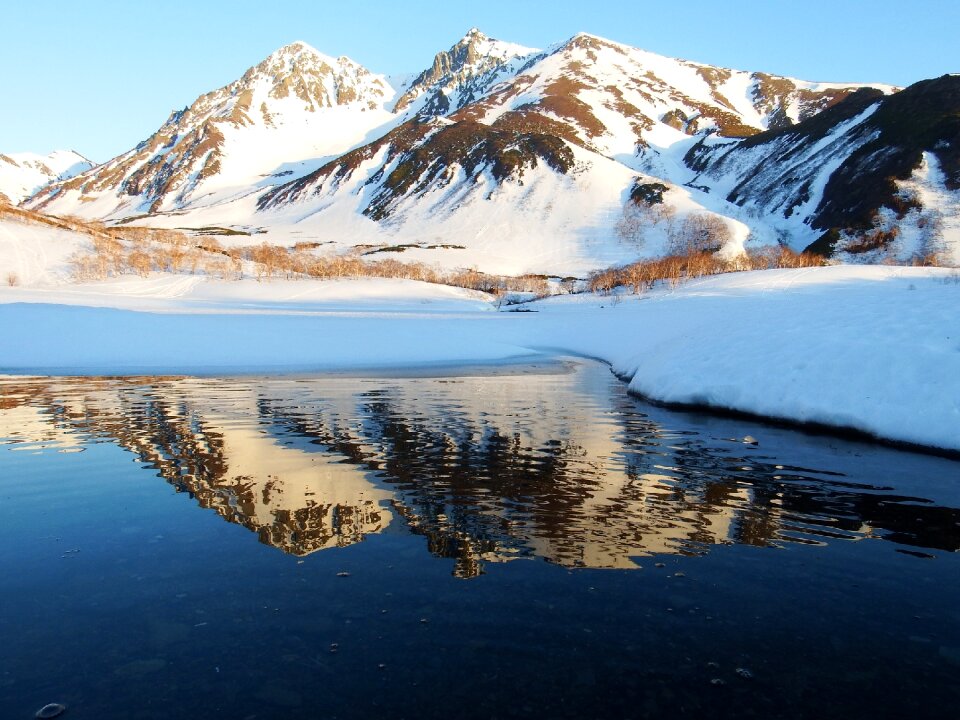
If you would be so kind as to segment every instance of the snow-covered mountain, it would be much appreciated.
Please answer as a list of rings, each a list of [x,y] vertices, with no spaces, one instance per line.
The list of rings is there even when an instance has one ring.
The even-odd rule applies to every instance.
[[[93,167],[93,163],[75,151],[69,150],[57,150],[45,156],[31,153],[0,154],[0,201],[5,201],[11,204],[17,204],[53,182],[70,178]]]
[[[409,248],[405,257],[455,264],[475,263],[502,272],[578,272],[638,255],[664,252],[677,219],[697,213],[719,214],[730,227],[729,253],[737,251],[762,228],[739,215],[735,206],[695,188],[683,187],[695,174],[682,162],[686,150],[707,134],[742,138],[813,116],[858,90],[860,86],[816,84],[765,75],[716,68],[667,58],[583,34],[544,53],[529,55],[517,73],[492,87],[483,98],[435,119],[413,118],[379,139],[260,197],[258,223],[269,225],[280,222],[300,225],[328,220],[322,239],[335,239],[333,229],[350,219],[350,236],[375,245],[378,235]],[[652,212],[642,249],[635,234],[626,244],[615,232],[634,187],[662,184],[664,209]],[[355,221],[357,213],[376,222],[378,232]],[[444,247],[442,253],[423,251],[444,244],[464,245],[465,251]]]
[[[383,107],[395,94],[383,76],[375,75],[348,58],[331,58],[300,41],[276,51],[233,83],[196,99],[189,107],[173,112],[160,129],[132,150],[72,180],[55,185],[33,199],[31,207],[57,213],[76,211],[87,217],[157,213],[207,205],[252,192],[288,176],[301,174],[361,143],[382,126],[394,123],[394,115]]]
[[[415,113],[427,116],[448,114],[482,98],[486,91],[498,82],[513,76],[537,50],[489,38],[476,28],[472,28],[465,36],[448,50],[437,54],[431,67],[419,74],[404,91],[394,105],[394,111],[408,114]]]
[[[706,137],[688,153],[687,162],[700,173],[694,183],[707,185],[773,226],[796,244],[812,243],[812,249],[825,253],[843,252],[851,259],[881,260],[889,257],[901,260],[919,259],[935,253],[953,264],[960,264],[960,76],[948,76],[920,82],[890,96],[863,89],[842,103],[794,127],[775,130],[733,143]]]
[[[724,226],[724,253],[779,241],[801,250],[827,232],[834,233],[815,248],[844,250],[853,235],[884,221],[880,203],[860,202],[859,176],[871,172],[870,158],[898,157],[895,176],[915,186],[893,187],[892,195],[912,194],[918,208],[929,202],[954,204],[955,172],[946,158],[950,129],[943,129],[935,143],[919,143],[897,130],[914,91],[879,85],[817,83],[672,59],[582,33],[543,52],[493,39],[473,29],[449,49],[437,54],[431,67],[398,86],[345,58],[333,59],[300,42],[282,48],[233,83],[196,100],[135,149],[73,179],[53,184],[32,198],[27,206],[51,213],[113,219],[145,215],[139,222],[182,227],[228,226],[257,232],[257,240],[287,244],[305,241],[371,253],[404,250],[403,260],[424,260],[450,267],[476,266],[496,272],[542,272],[580,274],[592,268],[667,251],[691,216],[707,216]],[[938,227],[954,227],[949,211]]]

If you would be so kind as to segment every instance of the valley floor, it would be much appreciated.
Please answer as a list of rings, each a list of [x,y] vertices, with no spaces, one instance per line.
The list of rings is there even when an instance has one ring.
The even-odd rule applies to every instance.
[[[852,429],[893,441],[960,452],[960,276],[950,270],[880,266],[835,266],[795,270],[773,270],[716,276],[635,296],[565,295],[517,307],[496,307],[489,296],[466,290],[399,280],[216,282],[188,276],[159,276],[93,284],[0,288],[0,372],[16,374],[191,374],[276,373],[459,366],[575,355],[601,359],[629,383],[631,391],[656,401],[740,411],[793,422]]]

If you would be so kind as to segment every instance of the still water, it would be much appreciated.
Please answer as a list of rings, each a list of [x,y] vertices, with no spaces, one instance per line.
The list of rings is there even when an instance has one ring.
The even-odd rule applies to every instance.
[[[603,365],[570,362],[437,377],[11,378],[0,380],[0,719],[28,718],[49,701],[66,704],[68,718],[125,719],[216,718],[778,718],[955,717],[960,697],[960,462],[740,421],[657,409],[631,398]]]

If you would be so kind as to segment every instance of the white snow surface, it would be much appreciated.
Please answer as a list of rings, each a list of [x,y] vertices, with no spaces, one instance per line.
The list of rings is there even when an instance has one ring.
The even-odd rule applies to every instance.
[[[960,267],[960,191],[946,188],[946,179],[936,155],[930,152],[924,152],[921,164],[909,180],[899,183],[902,193],[919,201],[922,208],[911,210],[900,223],[900,257],[906,258],[927,253],[939,254],[943,264]]]
[[[90,285],[38,288],[0,287],[0,372],[58,374],[288,372],[484,363],[556,355],[578,355],[602,359],[630,383],[630,390],[658,401],[732,409],[799,422],[853,428],[890,440],[960,451],[960,318],[955,311],[960,294],[960,276],[950,270],[885,266],[837,266],[798,270],[775,270],[718,276],[638,296],[562,296],[528,305],[526,313],[496,312],[491,300],[476,293],[406,281],[362,280],[334,282],[209,282],[189,277],[163,276]]]
[[[6,284],[12,282],[22,286],[51,285],[63,288],[70,276],[69,259],[74,253],[84,250],[89,243],[89,238],[78,233],[35,222],[26,222],[7,216],[1,216],[0,222],[0,282]]]

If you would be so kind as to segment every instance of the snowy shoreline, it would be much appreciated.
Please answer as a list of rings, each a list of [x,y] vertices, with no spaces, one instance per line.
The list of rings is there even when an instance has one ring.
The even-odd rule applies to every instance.
[[[714,276],[637,296],[567,295],[531,303],[529,313],[498,312],[487,296],[463,290],[406,281],[368,280],[327,282],[215,283],[173,276],[81,286],[0,288],[0,373],[100,375],[283,373],[446,368],[547,360],[563,354],[601,359],[639,396],[663,406],[737,413],[820,431],[850,433],[908,447],[960,453],[960,285],[950,270],[877,266],[838,266],[797,270],[778,270]]]

